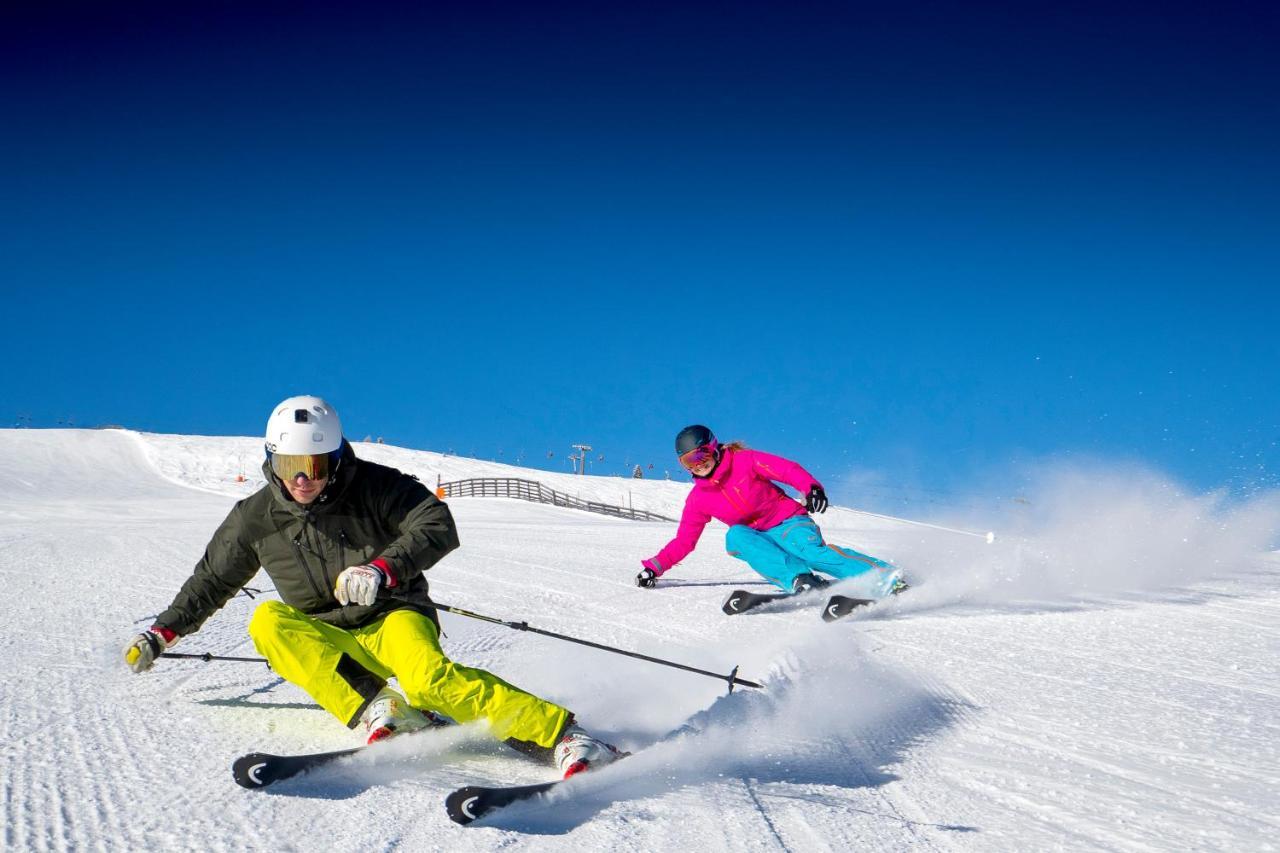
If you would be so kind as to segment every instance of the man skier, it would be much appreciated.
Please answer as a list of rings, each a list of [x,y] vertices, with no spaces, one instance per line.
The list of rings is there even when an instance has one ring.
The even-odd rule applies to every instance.
[[[413,476],[356,457],[333,408],[319,397],[301,396],[286,399],[273,409],[266,428],[265,487],[237,503],[213,537],[194,572],[150,629],[135,636],[124,649],[126,662],[137,674],[150,669],[159,653],[196,631],[262,568],[269,574],[281,599],[262,602],[250,618],[248,633],[275,673],[298,686],[349,728],[360,729],[368,742],[442,723],[441,716],[463,723],[485,718],[495,736],[525,753],[554,763],[565,776],[616,760],[618,750],[581,730],[568,710],[523,691],[491,673],[452,662],[440,648],[438,619],[423,573],[460,544],[450,510]],[[386,685],[395,676],[403,694]]]

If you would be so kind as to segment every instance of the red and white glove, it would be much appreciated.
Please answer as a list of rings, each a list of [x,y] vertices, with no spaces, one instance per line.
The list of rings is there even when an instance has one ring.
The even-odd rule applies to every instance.
[[[135,674],[149,670],[162,652],[176,643],[179,638],[173,630],[159,626],[152,626],[152,628],[135,636],[124,648],[124,656],[126,663]]]
[[[339,574],[335,587],[335,595],[339,603],[345,606],[352,604],[366,606],[374,604],[379,589],[386,584],[387,574],[377,565],[367,564],[349,567]]]

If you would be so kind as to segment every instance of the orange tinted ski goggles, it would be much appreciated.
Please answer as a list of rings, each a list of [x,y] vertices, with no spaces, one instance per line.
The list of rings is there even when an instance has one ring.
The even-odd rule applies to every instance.
[[[310,480],[321,480],[329,478],[337,468],[342,451],[338,450],[325,454],[292,454],[268,453],[273,472],[283,481],[290,481],[301,475]]]

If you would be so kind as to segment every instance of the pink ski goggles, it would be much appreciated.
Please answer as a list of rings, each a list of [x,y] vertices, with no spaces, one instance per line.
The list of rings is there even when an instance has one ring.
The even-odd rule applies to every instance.
[[[707,444],[695,448],[678,457],[683,467],[689,470],[699,467],[709,460],[714,460],[718,449],[718,443],[713,440]]]

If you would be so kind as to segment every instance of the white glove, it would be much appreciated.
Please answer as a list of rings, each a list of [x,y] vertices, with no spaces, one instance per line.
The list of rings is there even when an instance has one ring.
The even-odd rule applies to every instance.
[[[154,628],[136,635],[124,648],[124,656],[126,663],[134,673],[140,673],[150,669],[159,655],[177,641],[176,634],[170,639],[159,629]]]
[[[369,565],[347,567],[338,577],[335,588],[335,595],[340,604],[345,606],[351,604],[369,606],[375,602],[378,590],[385,583],[385,575],[379,568]]]

